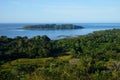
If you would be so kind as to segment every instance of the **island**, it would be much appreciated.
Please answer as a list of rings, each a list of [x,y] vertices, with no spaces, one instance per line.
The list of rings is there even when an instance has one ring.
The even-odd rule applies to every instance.
[[[22,29],[29,30],[60,30],[69,29],[67,30],[74,29],[80,29],[84,28],[84,27],[76,25],[70,24],[41,24],[37,25],[31,25],[23,27]]]

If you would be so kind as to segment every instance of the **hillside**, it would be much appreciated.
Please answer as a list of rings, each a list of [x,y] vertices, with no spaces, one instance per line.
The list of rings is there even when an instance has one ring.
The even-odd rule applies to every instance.
[[[96,31],[90,34],[77,37],[73,38],[68,38],[57,40],[51,40],[46,36],[36,36],[32,38],[22,37],[18,36],[14,38],[9,38],[5,36],[1,36],[0,39],[0,80],[119,80],[120,78],[120,29],[111,29],[113,30],[97,31]]]

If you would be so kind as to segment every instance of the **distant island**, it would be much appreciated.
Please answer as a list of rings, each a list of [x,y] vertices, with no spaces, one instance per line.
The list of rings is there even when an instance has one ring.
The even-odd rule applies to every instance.
[[[84,28],[84,27],[76,25],[70,24],[41,24],[37,25],[31,25],[23,27],[22,29],[29,30],[57,30],[70,29],[80,29]]]

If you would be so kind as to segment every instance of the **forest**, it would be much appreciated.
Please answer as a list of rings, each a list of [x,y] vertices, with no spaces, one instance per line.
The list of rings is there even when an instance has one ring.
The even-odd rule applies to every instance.
[[[22,29],[29,30],[63,30],[68,29],[66,30],[73,29],[80,29],[84,28],[84,27],[76,25],[70,24],[41,24],[37,25],[29,25],[22,28]]]
[[[56,40],[52,40],[48,37],[46,35],[42,36],[36,36],[32,38],[16,36],[15,38],[9,38],[5,36],[1,36],[0,39],[0,80],[120,80],[120,29],[110,29],[112,30],[95,31],[95,32],[77,37],[73,37]]]

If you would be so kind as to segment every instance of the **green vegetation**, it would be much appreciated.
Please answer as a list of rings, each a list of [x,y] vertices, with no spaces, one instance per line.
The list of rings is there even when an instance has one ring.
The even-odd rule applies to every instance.
[[[38,25],[32,25],[23,27],[23,29],[28,30],[57,30],[70,29],[82,29],[84,27],[80,26],[79,26],[71,24],[42,24]]]
[[[120,80],[120,33],[120,29],[112,29],[114,30],[97,31],[93,33],[86,35],[78,37],[72,38],[68,38],[57,40],[51,40],[46,36],[36,36],[32,38],[22,37],[16,36],[18,37],[12,38],[8,38],[5,36],[1,36],[0,39],[0,80]]]

